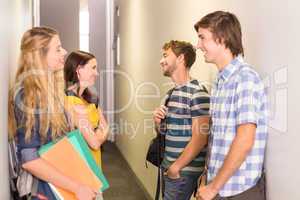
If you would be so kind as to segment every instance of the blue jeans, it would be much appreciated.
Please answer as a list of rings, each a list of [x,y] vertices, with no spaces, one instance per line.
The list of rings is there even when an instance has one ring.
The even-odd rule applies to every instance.
[[[163,175],[164,189],[164,200],[190,200],[191,197],[197,186],[197,180],[199,176],[187,175],[181,175],[181,177],[176,179],[172,179],[168,177],[165,175]]]

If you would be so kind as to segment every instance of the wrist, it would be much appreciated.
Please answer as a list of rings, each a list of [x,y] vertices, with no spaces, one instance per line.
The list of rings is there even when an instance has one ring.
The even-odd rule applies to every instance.
[[[181,167],[177,164],[179,163],[173,162],[175,163],[171,164],[170,169],[171,167],[173,171],[175,171],[179,172],[181,169]]]
[[[104,125],[101,123],[99,123],[96,129],[96,131],[101,131],[99,132],[105,133],[109,131],[109,126],[105,125]]]
[[[221,188],[221,186],[219,186],[214,180],[208,185],[212,191],[216,194],[218,193]]]

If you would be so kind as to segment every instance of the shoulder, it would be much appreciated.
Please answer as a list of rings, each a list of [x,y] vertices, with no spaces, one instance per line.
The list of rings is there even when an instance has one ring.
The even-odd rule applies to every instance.
[[[14,101],[15,105],[21,104],[23,102],[24,98],[24,89],[25,88],[21,87],[17,89],[16,89],[13,95],[14,95]]]
[[[244,63],[246,64],[241,65],[239,70],[235,77],[234,76],[234,81],[235,87],[238,93],[244,91],[258,91],[263,92],[265,87],[263,82],[261,78],[257,72],[255,71],[253,67],[248,64]]]
[[[67,103],[67,105],[83,105],[85,104],[83,99],[77,96],[74,92],[70,90],[66,90],[65,93],[65,103]]]
[[[236,77],[237,81],[242,82],[247,82],[260,83],[261,81],[261,79],[259,75],[254,69],[253,67],[246,63],[240,67],[240,68],[239,72]]]
[[[25,109],[24,102],[24,96],[25,94],[24,89],[25,88],[21,87],[15,90],[13,95],[14,103],[14,108],[15,116],[18,124],[19,123],[25,118],[24,117],[24,112],[25,114],[24,109]]]
[[[195,79],[191,81],[189,85],[192,97],[194,98],[197,97],[209,97],[208,91],[206,87],[205,88],[204,84],[201,83],[197,80]]]

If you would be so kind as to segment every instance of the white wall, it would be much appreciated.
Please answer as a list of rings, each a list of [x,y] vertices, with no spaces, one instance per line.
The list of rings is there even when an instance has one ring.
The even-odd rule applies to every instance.
[[[94,54],[96,57],[101,71],[105,71],[106,67],[106,12],[106,0],[89,0],[88,3],[90,18],[90,52]],[[106,103],[105,99],[107,90],[106,89],[106,76],[101,75],[98,79],[96,84],[97,86],[97,91],[99,92],[100,98],[100,104],[102,108],[106,108]]]
[[[12,80],[17,67],[16,64],[19,51],[19,46],[22,34],[27,29],[31,27],[31,1],[7,0],[2,0],[0,3],[0,25],[1,29],[0,36],[0,58],[1,62],[0,69],[0,92],[1,96],[0,101],[0,128],[1,132],[0,137],[0,158],[1,162],[0,167],[0,186],[0,199],[9,199],[8,184],[8,178],[7,145],[7,103],[9,83],[11,79]]]
[[[277,0],[254,0],[250,1],[228,0],[220,1],[214,0],[206,1],[192,0],[188,1],[176,0],[166,0],[162,1],[156,0],[125,0],[121,2],[121,65],[118,69],[131,77],[131,82],[135,91],[131,91],[129,82],[122,77],[117,78],[116,107],[120,108],[130,102],[131,97],[138,98],[134,93],[138,86],[147,81],[151,82],[158,86],[158,91],[153,87],[144,87],[140,92],[149,94],[159,94],[155,97],[131,102],[128,108],[118,114],[117,121],[127,121],[127,129],[121,129],[117,141],[119,148],[141,181],[143,185],[150,194],[154,194],[155,180],[156,175],[154,168],[145,169],[143,164],[148,143],[151,138],[151,127],[142,123],[146,120],[151,120],[151,114],[141,112],[137,107],[137,102],[149,111],[159,104],[159,98],[166,89],[165,84],[168,80],[162,77],[159,67],[160,51],[162,45],[166,40],[174,39],[189,40],[196,44],[197,38],[193,26],[203,15],[216,10],[227,10],[236,14],[239,18],[242,25],[246,58],[247,62],[251,63],[260,74],[269,87],[269,97],[271,104],[270,129],[267,158],[268,200],[296,200],[300,199],[300,193],[297,188],[300,178],[298,170],[300,163],[299,157],[300,149],[298,144],[300,139],[298,121],[300,113],[298,103],[300,99],[298,79],[300,73],[298,56],[299,38],[299,6],[296,0],[281,1]],[[215,68],[203,62],[202,57],[199,53],[198,60],[192,70],[194,76],[204,81],[210,82],[216,73]]]
[[[0,57],[1,63],[0,70],[4,73],[0,73],[0,81],[1,79],[0,88],[0,94],[4,97],[0,99],[1,110],[5,110],[5,112],[0,112],[0,126],[1,130],[0,143],[0,158],[1,162],[0,169],[0,177],[1,175],[0,184],[5,187],[0,187],[0,199],[9,199],[8,190],[8,180],[7,157],[7,101],[8,83],[8,79],[6,74],[8,74],[8,52],[4,50],[8,48],[8,44],[7,39],[9,38],[8,33],[8,28],[7,22],[8,10],[10,9],[9,5],[8,1],[1,1],[0,6],[0,14],[1,12],[0,23],[1,29],[5,31],[0,31],[0,38],[2,38],[0,41],[0,46],[2,47],[0,50]]]
[[[63,47],[69,52],[79,49],[79,15],[80,5],[79,0],[40,0],[40,24],[45,26],[49,26],[59,31]]]
[[[112,71],[114,70],[113,55],[112,50],[113,52],[113,24],[109,22],[112,21],[111,13],[113,12],[114,8],[114,1],[110,0],[88,0],[89,4],[90,24],[90,52],[94,54],[97,58],[100,75],[97,80],[96,84],[96,88],[100,98],[100,105],[107,120],[109,124],[113,124],[114,118],[113,109],[114,111],[114,88],[113,75]],[[114,135],[110,133],[108,140],[114,141]]]

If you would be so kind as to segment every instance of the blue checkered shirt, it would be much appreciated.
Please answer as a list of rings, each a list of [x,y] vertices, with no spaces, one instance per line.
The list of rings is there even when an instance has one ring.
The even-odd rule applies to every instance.
[[[218,74],[217,78],[212,88],[210,108],[210,113],[212,121],[208,167],[208,182],[212,181],[222,166],[237,132],[237,127],[242,124],[251,123],[256,124],[256,133],[255,142],[253,147],[240,167],[221,189],[218,194],[222,197],[229,197],[240,193],[254,186],[260,178],[262,172],[267,135],[267,98],[264,85],[258,74],[245,62],[241,56],[238,56]]]

